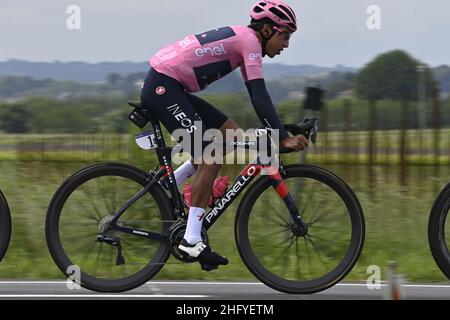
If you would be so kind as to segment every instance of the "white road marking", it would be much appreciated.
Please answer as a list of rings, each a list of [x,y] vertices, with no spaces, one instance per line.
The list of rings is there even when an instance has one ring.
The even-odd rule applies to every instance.
[[[258,282],[231,282],[191,281],[150,281],[145,284],[150,287],[150,290],[155,291],[161,290],[155,285],[177,285],[175,286],[184,285],[246,285],[265,286],[265,284]],[[22,285],[30,284],[28,285],[41,284],[57,284],[66,285],[66,281],[0,281],[0,285],[5,284],[14,284]],[[450,285],[432,284],[405,284],[404,287],[419,288],[442,288],[440,289],[450,288]],[[366,283],[341,283],[334,285],[337,287],[367,287]],[[389,285],[383,282],[380,286],[385,287]]]
[[[119,294],[118,295],[106,294],[108,295],[102,294],[81,294],[77,295],[71,294],[58,294],[60,295],[54,294],[16,294],[8,295],[0,294],[0,298],[64,298],[62,297],[69,298],[205,298],[210,296],[204,295],[140,295],[142,294],[136,295],[131,294],[127,295]]]

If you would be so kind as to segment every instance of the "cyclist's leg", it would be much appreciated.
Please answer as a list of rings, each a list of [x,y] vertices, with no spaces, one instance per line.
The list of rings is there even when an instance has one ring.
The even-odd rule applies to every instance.
[[[188,221],[184,239],[180,245],[179,248],[194,257],[198,257],[203,269],[208,271],[216,268],[220,265],[225,265],[229,263],[227,259],[212,251],[209,245],[203,244],[201,237],[201,231],[204,215],[215,179],[220,169],[221,164],[214,163],[210,164],[204,163],[200,163],[198,167],[192,187],[191,198],[191,206],[189,212]],[[237,123],[229,119],[219,128],[224,136],[227,129],[238,129]]]
[[[201,228],[207,203],[213,187],[214,181],[221,167],[220,163],[203,163],[199,164],[192,187],[191,198],[191,207],[189,213],[188,223],[184,239],[180,246],[181,250],[188,252],[191,256],[197,254],[203,269],[207,270],[211,270],[215,268],[219,265],[225,265],[229,263],[227,259],[211,251],[208,245],[201,254],[195,253],[200,251],[205,246],[201,240]],[[226,130],[231,129],[239,129],[238,125],[230,119],[225,119],[223,123],[205,124],[209,128],[218,128],[222,134],[222,137],[226,137]],[[206,110],[202,110],[197,104],[193,104],[200,115],[205,119],[213,119],[217,120],[220,116],[213,117],[215,107],[203,105]],[[207,115],[204,113],[210,113]]]
[[[149,73],[144,83],[141,95],[141,101],[144,107],[165,126],[168,131],[173,135],[175,130],[180,129],[184,132],[190,133],[192,139],[194,137],[194,132],[204,128],[195,127],[195,122],[201,122],[202,120],[187,98],[186,93],[181,83],[174,79],[164,74],[158,73],[155,69],[150,69]],[[180,142],[183,140],[179,138]]]
[[[161,74],[151,69],[145,81],[141,96],[141,100],[143,104],[166,128],[172,135],[176,129],[182,129],[190,133],[191,142],[194,142],[195,132],[202,129],[201,136],[203,138],[203,132],[206,128],[202,125],[201,128],[196,128],[194,121],[203,121],[188,99],[183,87],[178,81],[163,74]],[[198,219],[195,213],[205,209],[212,187],[208,181],[214,181],[218,171],[216,165],[205,166],[202,170],[201,179],[196,179],[197,183],[195,190],[201,194],[200,200],[196,200],[196,205],[200,205],[203,207],[191,207],[188,222],[186,234],[196,234],[201,228],[203,216]],[[229,261],[212,252],[209,246],[199,242],[197,247],[193,250],[187,245],[180,248],[192,256],[198,257],[203,267],[204,261],[211,262],[217,266],[219,264],[225,264]],[[195,154],[195,149],[192,147],[197,144],[193,143],[190,149],[191,155]],[[202,144],[202,150],[207,144]],[[199,231],[198,236],[201,240]]]
[[[184,240],[179,248],[192,256],[197,254],[203,269],[208,270],[214,269],[219,265],[226,265],[228,260],[211,251],[208,245],[200,254],[196,253],[206,246],[201,242],[201,228],[206,207],[213,187],[214,181],[221,167],[220,163],[205,163],[204,158],[194,162],[199,162],[194,181],[192,185],[191,202],[191,207],[189,213],[188,223]],[[203,120],[205,129],[219,129],[223,137],[226,137],[226,129],[238,129],[238,125],[224,114],[207,102],[200,98],[191,94],[187,94],[188,99],[196,110],[199,115]]]
[[[186,92],[187,99],[195,109],[198,114],[204,122],[204,127],[207,129],[221,129],[221,128],[229,118],[223,113],[208,102],[195,95]]]
[[[239,129],[238,125],[219,110],[206,101],[194,95],[187,93],[188,99],[199,115],[203,120],[205,129],[216,129],[220,130],[222,137],[226,137],[226,130],[234,130]],[[201,162],[197,169],[196,178],[192,186],[192,191],[191,202],[193,207],[206,208],[208,202],[209,196],[208,197],[200,190],[212,190],[215,179],[222,165],[216,163],[208,164],[204,163],[203,159],[199,159]]]
[[[193,106],[190,98],[184,90],[183,86],[176,80],[166,75],[159,73],[151,68],[144,83],[141,95],[141,100],[144,106],[148,108],[153,115],[159,119],[172,135],[176,129],[182,129],[184,132],[191,131],[191,142],[193,142],[194,136],[194,121],[203,121],[202,117]],[[196,172],[197,165],[191,161],[187,161],[174,171],[177,185],[182,183]],[[226,116],[216,110],[216,113],[212,113],[204,114],[204,116],[211,116],[218,115],[222,118]],[[199,103],[198,99],[191,100],[196,103],[203,110],[208,109]],[[203,133],[207,128],[202,124],[202,132],[199,136],[203,136]],[[202,150],[208,143],[203,143]],[[193,148],[189,152],[193,154]]]
[[[227,138],[227,130],[236,130],[240,128],[234,121],[230,119],[223,113],[208,102],[195,95],[187,93],[188,99],[196,110],[199,116],[203,119],[204,127],[207,129],[219,129],[223,138]],[[228,150],[224,150],[224,156]],[[216,170],[220,169],[220,165]]]
[[[223,113],[212,105],[206,101],[192,94],[186,93],[188,99],[191,104],[195,109],[202,120],[205,129],[220,129],[223,137],[226,137],[226,129],[237,129],[239,128],[237,124],[231,120]],[[174,172],[176,181],[178,185],[182,184],[182,183],[195,174],[197,169],[198,165],[194,163],[192,159],[190,159],[177,168]]]
[[[192,160],[188,160],[185,162],[177,168],[174,172],[175,179],[178,186],[182,184],[184,182],[189,178],[195,174],[197,169],[197,165],[193,165]]]

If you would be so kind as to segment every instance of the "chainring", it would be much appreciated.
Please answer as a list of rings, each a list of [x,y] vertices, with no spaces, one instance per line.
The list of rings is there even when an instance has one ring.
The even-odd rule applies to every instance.
[[[169,229],[170,234],[169,237],[170,246],[169,247],[170,251],[175,258],[183,262],[191,263],[197,261],[199,259],[191,257],[184,252],[178,249],[179,245],[183,239],[186,229],[187,225],[187,221],[183,218],[179,218]],[[205,229],[202,227],[201,234],[203,243],[207,244],[209,240]]]

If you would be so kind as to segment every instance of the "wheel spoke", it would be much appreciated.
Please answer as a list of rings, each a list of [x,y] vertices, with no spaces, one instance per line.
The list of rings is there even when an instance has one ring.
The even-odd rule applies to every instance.
[[[123,279],[137,275],[143,277],[158,270],[163,266],[168,255],[168,246],[161,246],[160,242],[151,240],[138,236],[114,230],[105,229],[104,236],[120,240],[122,256],[125,260],[125,264],[116,265],[119,247],[109,244],[107,237],[104,242],[99,242],[97,238],[99,227],[99,222],[106,217],[113,214],[119,205],[132,197],[137,191],[142,189],[145,179],[137,169],[134,173],[132,168],[106,164],[101,166],[95,166],[81,170],[65,182],[66,188],[59,190],[60,194],[55,195],[55,199],[60,199],[49,211],[52,215],[57,215],[60,219],[53,219],[59,224],[48,226],[59,232],[59,237],[53,237],[52,244],[61,254],[55,257],[55,262],[60,266],[65,264],[66,256],[87,275],[84,282],[87,287],[102,287],[104,291],[123,289]],[[125,211],[117,225],[132,229],[145,230],[162,233],[172,221],[168,212],[162,212],[160,208],[165,208],[170,205],[159,201],[167,201],[149,192]]]
[[[257,235],[253,235],[252,238],[256,240],[259,239],[266,239],[271,236],[275,236],[286,232],[289,231],[289,228],[286,227],[280,230],[274,231],[273,231],[266,233]]]
[[[286,244],[286,242],[291,240],[293,235],[290,236],[283,240],[275,243],[273,246],[275,248],[277,248],[281,246]]]
[[[102,199],[104,203],[105,207],[109,214],[112,214],[113,212],[111,205],[108,203],[106,195],[105,188],[101,186],[103,185],[106,185],[106,181],[104,184],[102,183],[100,183],[100,179],[96,179],[97,188]],[[110,183],[107,184],[110,185]]]
[[[308,257],[308,265],[310,271],[312,267],[310,254],[308,242],[306,239],[306,237],[303,237],[305,245],[305,249],[307,257]]]
[[[85,189],[90,189],[88,185],[86,184],[85,186],[81,188],[81,192],[82,190],[83,192],[88,199],[88,203],[90,203],[91,204],[93,208],[95,213],[97,214],[97,217],[100,221],[103,217],[100,211],[96,205],[94,200],[92,197],[92,193],[88,190],[86,191]]]
[[[247,198],[240,209],[237,223],[238,239],[248,239],[250,243],[243,241],[240,249],[245,263],[254,274],[260,276],[274,287],[287,292],[308,293],[326,289],[330,284],[330,279],[339,279],[346,270],[353,267],[356,259],[345,254],[351,248],[354,255],[359,254],[362,245],[357,236],[362,236],[363,228],[362,221],[352,224],[353,219],[362,216],[357,199],[348,189],[347,185],[325,170],[307,166],[290,166],[286,169],[285,180],[289,187],[289,191],[297,203],[300,216],[309,228],[308,234],[302,236],[303,240],[292,229],[293,221],[283,200],[273,196],[271,186],[254,183],[251,198]],[[263,218],[261,212],[271,213]]]
[[[297,279],[301,279],[300,259],[299,246],[298,241],[298,237],[296,237],[296,255],[297,258],[296,263],[296,271]]]
[[[118,206],[117,197],[117,182],[115,181],[112,183],[113,189],[111,193],[112,201],[112,208],[111,212],[117,212],[117,204]],[[117,180],[116,178],[115,180]]]
[[[302,206],[302,209],[300,210],[300,214],[302,217],[304,213],[310,202],[314,197],[313,195],[315,195],[314,191],[312,187],[311,186],[307,193],[306,198],[304,202],[299,204]]]
[[[289,221],[284,217],[281,214],[278,210],[275,210],[275,215],[270,215],[269,218],[274,219],[272,220],[276,223],[282,222],[280,223],[287,225],[289,224]],[[277,216],[279,219],[278,221],[275,219],[272,218],[276,218]],[[282,208],[286,210],[288,209],[286,208]]]
[[[95,247],[98,243],[98,242],[99,241],[96,240],[88,242],[86,246],[84,246],[81,248],[79,248],[84,250],[81,251],[85,252],[82,257],[80,261],[81,261],[80,267],[82,267],[84,266],[86,261],[87,261],[88,256],[92,253]],[[84,249],[85,247],[87,249]]]
[[[92,210],[88,210],[84,204],[84,202],[83,201],[79,201],[77,204],[77,206],[81,207],[81,212],[82,210],[81,216],[85,217],[86,219],[93,220],[97,222],[99,222],[101,219],[98,212],[96,212],[97,214],[97,216],[92,214]],[[74,209],[76,209],[75,207]]]
[[[275,260],[278,261],[282,262],[283,269],[285,269],[287,268],[287,264],[289,257],[289,256],[285,254],[287,253],[292,245],[295,241],[295,235],[292,235],[287,239],[282,242],[275,247],[278,247],[283,244],[286,245],[286,242],[289,241],[289,243],[287,247],[281,251],[281,253],[277,255]]]
[[[287,247],[283,250],[279,256],[279,258],[283,257],[287,258],[287,256],[286,254],[295,242],[296,237],[295,235],[291,235],[289,239],[288,238],[289,242],[289,243]]]
[[[97,273],[97,269],[99,264],[101,254],[103,246],[103,243],[100,243],[100,245],[98,249],[96,259],[95,257],[94,272],[92,273],[96,274]]]
[[[313,247],[317,257],[320,261],[320,262],[324,264],[329,268],[329,263],[324,260],[323,259],[321,255],[320,256],[321,250],[320,251],[319,248],[312,239],[311,236],[307,236],[306,239],[310,242]]]

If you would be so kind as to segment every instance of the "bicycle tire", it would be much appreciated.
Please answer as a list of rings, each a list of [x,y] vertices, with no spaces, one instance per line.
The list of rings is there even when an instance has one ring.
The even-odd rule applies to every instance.
[[[450,210],[450,183],[444,187],[435,200],[430,213],[428,225],[428,235],[429,245],[434,259],[436,263],[445,276],[450,280],[450,253],[446,243],[445,232],[445,225],[448,214]]]
[[[262,257],[258,258],[256,254],[258,247],[254,241],[255,250],[252,246],[249,235],[249,221],[253,214],[259,220],[258,216],[263,214],[253,210],[255,203],[262,200],[261,195],[268,189],[273,189],[268,177],[263,175],[251,186],[244,196],[239,206],[235,222],[235,237],[238,250],[243,261],[251,273],[262,282],[274,289],[282,292],[296,294],[309,294],[324,290],[332,286],[344,278],[352,269],[357,262],[363,248],[365,231],[364,215],[359,201],[354,193],[348,185],[334,174],[322,168],[306,165],[290,165],[285,167],[285,172],[282,176],[285,181],[289,181],[290,178],[297,177],[308,179],[336,192],[336,198],[340,198],[344,202],[344,206],[348,211],[351,234],[347,251],[336,267],[326,274],[312,280],[288,279],[284,272],[288,273],[288,266],[277,267],[283,275],[277,275],[263,265],[262,260],[279,262],[269,256],[270,244],[262,246]],[[275,193],[275,196],[270,197],[267,202],[272,204],[278,197]],[[299,265],[299,252],[296,246],[297,262]],[[283,208],[288,212],[284,203],[279,205]],[[261,225],[268,224],[267,217]],[[269,231],[263,238],[269,238]],[[262,212],[267,206],[262,205]]]
[[[81,188],[84,183],[88,183],[106,177],[115,177],[138,184],[139,188],[144,187],[147,183],[148,174],[141,170],[128,165],[117,163],[103,163],[87,167],[77,172],[67,179],[58,189],[52,199],[47,212],[46,221],[46,240],[51,255],[58,268],[69,278],[72,274],[68,273],[68,268],[75,265],[66,253],[67,248],[62,244],[60,230],[61,211],[64,210],[64,206],[69,200],[71,195]],[[80,273],[79,284],[85,288],[99,292],[121,292],[130,290],[143,284],[159,272],[169,257],[169,247],[167,243],[157,242],[156,252],[148,264],[139,271],[134,274],[118,279],[106,279],[88,274],[80,268]],[[170,226],[170,221],[174,220],[172,207],[169,199],[167,195],[157,183],[149,190],[147,195],[151,196],[155,202],[162,222],[162,232],[167,233]],[[143,237],[143,241],[149,240]]]
[[[0,190],[0,262],[4,257],[8,248],[11,236],[11,216],[8,204],[2,192]]]

